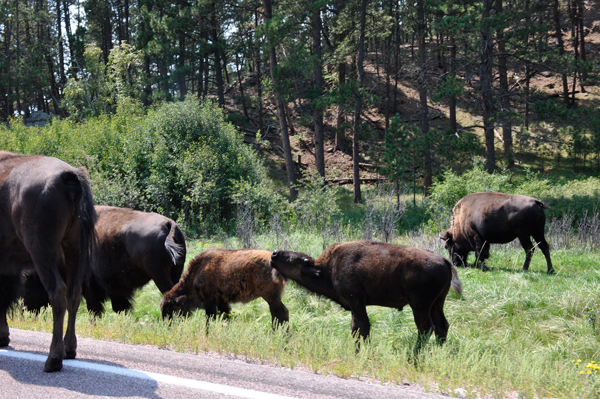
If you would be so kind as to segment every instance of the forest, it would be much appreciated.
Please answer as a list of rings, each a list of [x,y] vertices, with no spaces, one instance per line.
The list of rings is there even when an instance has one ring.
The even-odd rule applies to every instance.
[[[600,375],[597,368],[600,338],[599,266],[600,224],[600,3],[596,0],[425,0],[407,1],[331,0],[206,0],[165,2],[160,0],[0,0],[0,150],[52,156],[88,171],[95,203],[159,213],[176,221],[185,233],[188,259],[209,248],[290,249],[318,257],[331,243],[365,239],[422,248],[448,256],[439,235],[449,227],[454,204],[468,193],[489,191],[534,196],[545,203],[546,231],[556,275],[546,275],[544,257],[537,251],[527,272],[521,270],[525,253],[517,242],[492,246],[488,272],[468,267],[458,269],[465,294],[449,293],[445,307],[451,331],[444,347],[429,343],[417,368],[411,359],[411,348],[417,337],[411,309],[369,308],[372,337],[357,353],[348,311],[289,282],[282,300],[290,310],[289,328],[274,330],[265,301],[236,304],[228,321],[221,314],[207,330],[202,310],[186,318],[163,321],[159,310],[162,294],[152,282],[136,292],[132,311],[90,317],[82,304],[77,317],[77,333],[84,337],[145,345],[197,354],[203,352],[258,364],[268,364],[465,398],[600,398]],[[11,328],[52,331],[51,311],[34,314],[18,306],[10,320]]]
[[[426,197],[434,181],[449,167],[459,173],[471,167],[473,156],[484,157],[486,172],[534,164],[539,169],[566,167],[575,172],[597,172],[600,168],[600,117],[598,111],[598,52],[600,45],[600,18],[595,0],[526,0],[377,1],[359,0],[305,1],[204,0],[192,2],[107,0],[11,0],[0,2],[0,93],[0,120],[9,121],[20,117],[26,122],[39,111],[79,123],[103,115],[114,115],[122,102],[138,103],[146,110],[189,97],[214,101],[249,142],[271,141],[267,153],[284,162],[288,194],[294,199],[304,166],[312,167],[321,177],[353,184],[354,202],[362,202],[361,179],[386,179],[392,182],[411,182]]]

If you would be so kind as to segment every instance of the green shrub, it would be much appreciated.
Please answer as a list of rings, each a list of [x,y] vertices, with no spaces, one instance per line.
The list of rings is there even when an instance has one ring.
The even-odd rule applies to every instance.
[[[166,103],[153,110],[144,110],[138,103],[125,99],[120,102],[115,115],[90,118],[84,123],[55,119],[52,124],[42,128],[26,127],[19,121],[13,121],[9,127],[0,126],[0,147],[10,151],[55,156],[75,166],[84,166],[88,168],[96,203],[130,207],[142,210],[155,211],[180,221],[193,233],[200,231],[209,232],[228,227],[223,221],[234,219],[236,190],[245,188],[244,181],[251,185],[266,180],[266,172],[255,152],[245,145],[233,126],[225,121],[223,111],[211,102],[201,103],[189,98],[181,102]]]

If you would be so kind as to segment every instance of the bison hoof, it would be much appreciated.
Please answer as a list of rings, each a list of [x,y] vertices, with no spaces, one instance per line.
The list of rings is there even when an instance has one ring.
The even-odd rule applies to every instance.
[[[44,370],[46,372],[54,372],[59,371],[61,370],[63,366],[62,359],[53,358],[49,357],[45,363]]]
[[[0,347],[4,347],[8,346],[10,342],[9,333],[4,333],[6,334],[0,334]]]
[[[548,270],[547,274],[549,275],[553,275],[556,274],[555,270],[553,269],[549,269],[551,270]]]
[[[65,353],[65,359],[75,359],[76,357],[76,350],[66,350]]]

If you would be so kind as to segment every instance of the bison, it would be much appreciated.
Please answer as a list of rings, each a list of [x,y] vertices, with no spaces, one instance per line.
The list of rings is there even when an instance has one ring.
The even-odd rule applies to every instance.
[[[525,195],[512,195],[500,193],[474,193],[461,198],[454,207],[451,226],[441,237],[452,261],[457,266],[466,264],[469,252],[474,251],[483,271],[489,270],[484,261],[489,257],[489,248],[491,243],[508,243],[518,238],[526,254],[523,270],[528,270],[535,247],[531,243],[530,237],[533,237],[545,256],[547,263],[547,274],[555,273],[550,257],[549,246],[544,236],[545,222],[544,204],[539,200]]]
[[[175,312],[185,316],[197,308],[204,308],[207,320],[207,326],[210,319],[216,317],[217,310],[228,316],[230,312],[229,303],[247,303],[259,297],[263,298],[269,305],[272,318],[272,322],[280,325],[289,320],[289,312],[281,300],[282,294],[286,284],[286,279],[277,271],[270,266],[271,258],[271,253],[267,251],[248,249],[238,250],[212,249],[201,252],[190,261],[187,269],[181,279],[169,292],[165,293],[160,306],[163,318],[170,318]]]
[[[83,295],[86,300],[88,311],[97,316],[103,315],[104,309],[103,302],[107,299],[111,300],[113,311],[120,312],[131,309],[132,305],[131,301],[135,290],[152,280],[163,294],[171,289],[181,276],[184,266],[186,254],[185,237],[176,222],[159,214],[141,212],[126,208],[103,206],[96,206],[98,219],[95,225],[99,242],[96,261],[84,284]],[[48,298],[43,290],[39,289],[39,276],[34,272],[27,272],[25,276],[25,286],[24,305],[28,310],[37,311],[48,303]]]
[[[451,286],[458,293],[462,293],[462,285],[452,264],[442,256],[426,250],[399,245],[367,241],[349,242],[332,244],[316,260],[301,252],[274,250],[271,257],[271,266],[284,276],[311,290],[336,302],[352,313],[352,333],[357,338],[367,339],[370,332],[370,324],[366,309],[367,305],[376,305],[401,309],[408,304],[412,309],[419,336],[413,351],[417,354],[433,330],[441,345],[446,339],[449,325],[444,315],[443,308],[447,294]]]
[[[43,371],[52,372],[61,370],[64,358],[70,359],[75,358],[77,345],[75,330],[75,320],[82,292],[82,282],[95,248],[96,236],[94,225],[96,217],[92,196],[85,169],[77,169],[56,158],[38,155],[24,155],[0,151],[0,348],[9,345],[9,329],[6,316],[7,310],[17,301],[20,291],[22,270],[35,268],[43,284],[42,290],[47,292],[53,315],[53,335],[48,357]],[[68,313],[67,329],[63,341],[63,324],[66,310]]]

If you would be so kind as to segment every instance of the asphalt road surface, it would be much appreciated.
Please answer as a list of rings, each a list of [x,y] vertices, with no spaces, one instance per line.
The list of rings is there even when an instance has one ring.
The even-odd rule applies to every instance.
[[[46,359],[51,339],[51,334],[11,329],[11,342],[9,347],[0,349],[0,398],[31,398],[35,399],[58,398],[64,399],[79,398],[142,398],[155,399],[188,398],[246,398],[273,399],[296,398],[343,398],[356,399],[387,398],[418,399],[435,399],[444,397],[409,390],[320,375],[307,372],[245,363],[241,361],[225,360],[199,355],[184,354],[142,346],[130,345],[79,338],[77,359],[64,361],[63,371],[53,373],[43,373],[43,363]]]

